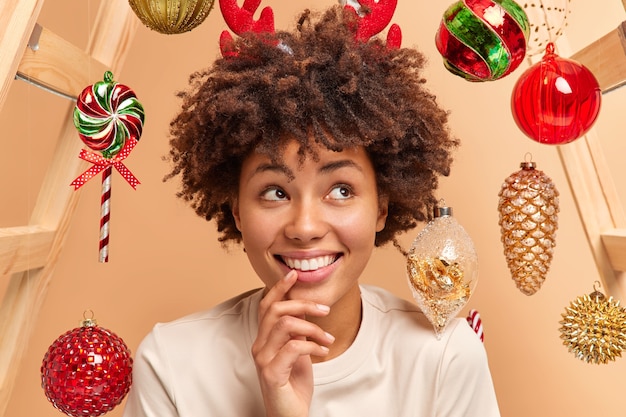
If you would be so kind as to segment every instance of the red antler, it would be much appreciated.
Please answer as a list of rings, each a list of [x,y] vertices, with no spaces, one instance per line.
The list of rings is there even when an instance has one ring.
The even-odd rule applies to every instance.
[[[358,18],[358,25],[355,36],[357,40],[365,42],[375,35],[381,32],[391,21],[397,5],[397,0],[369,0],[357,0],[360,5],[369,9],[369,11],[365,16]],[[401,43],[401,33],[400,28],[396,23],[390,27],[387,37],[387,46],[391,48],[399,48]],[[346,4],[346,8],[350,9],[356,13],[358,12],[350,5]]]
[[[392,24],[388,32],[387,37],[387,47],[390,48],[398,49],[401,47],[402,37],[400,26],[396,24]]]
[[[238,35],[251,31],[257,33],[266,32],[271,33],[275,32],[273,11],[270,7],[266,7],[262,10],[258,20],[254,20],[254,14],[258,8],[262,0],[245,0],[241,9],[237,4],[237,0],[219,0],[220,8],[226,23],[233,32]],[[233,41],[231,34],[227,31],[223,31],[220,37],[220,48],[224,57],[236,55],[236,53],[231,46]]]

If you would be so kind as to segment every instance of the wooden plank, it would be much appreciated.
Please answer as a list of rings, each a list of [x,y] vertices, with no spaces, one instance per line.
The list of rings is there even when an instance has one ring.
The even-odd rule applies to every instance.
[[[622,22],[620,26],[601,38],[574,54],[571,58],[576,61],[586,66],[595,76],[598,81],[603,92],[607,92],[626,84],[626,38],[625,34],[626,26],[626,22]]]
[[[117,79],[118,75],[124,64],[128,50],[129,50],[136,31],[140,25],[140,21],[132,11],[127,0],[108,0],[101,3],[99,12],[93,27],[87,48],[87,52],[93,57],[101,62],[109,65]],[[102,36],[101,33],[114,34],[114,36]],[[101,4],[103,3],[113,3],[108,6]]]
[[[85,52],[47,29],[37,25],[41,30],[36,51],[29,47],[25,51],[17,70],[19,76],[29,81],[69,97],[77,97],[85,87],[100,79],[108,68]]]
[[[625,298],[626,294],[623,276],[613,265],[602,240],[602,233],[607,230],[612,230],[616,228],[616,223],[623,224],[623,212],[612,211],[610,205],[615,204],[620,207],[617,194],[612,191],[614,187],[610,178],[601,178],[602,169],[597,168],[605,165],[601,153],[593,153],[598,146],[594,143],[597,139],[594,134],[590,132],[585,136],[564,146],[558,146],[558,152],[567,177],[584,230],[601,280],[608,293],[621,299]]]
[[[30,269],[43,267],[45,263],[51,248],[54,236],[54,231],[35,225],[0,229],[0,275],[6,275],[26,271]]]
[[[596,173],[599,189],[602,195],[605,206],[609,213],[612,225],[616,228],[626,228],[626,215],[615,181],[608,164],[604,156],[604,151],[600,140],[595,133],[589,133],[586,143],[590,158],[593,163],[593,168]],[[591,186],[597,186],[593,182]]]
[[[0,308],[0,363],[13,365],[6,367],[0,367],[0,416],[4,416],[24,351],[23,346],[27,345],[46,293],[59,254],[62,248],[77,201],[80,190],[76,193],[69,185],[72,179],[80,173],[77,167],[77,157],[81,144],[76,135],[72,120],[69,116],[53,160],[40,191],[30,222],[31,225],[37,225],[56,231],[46,265],[42,268],[12,275],[9,284],[6,295]],[[108,0],[100,3],[97,19],[93,27],[87,51],[95,59],[110,67],[114,74],[121,69],[131,42],[139,23],[129,6],[127,0]]]
[[[0,49],[1,53],[0,60],[0,110],[4,104],[13,81],[21,58],[44,1],[45,0],[2,0],[0,3]]]
[[[609,258],[615,270],[626,271],[626,229],[622,228],[623,229],[613,229],[602,234],[602,240],[606,249]]]
[[[626,216],[613,179],[606,163],[601,145],[592,131],[582,138],[565,146],[558,147],[559,154],[566,173],[571,190],[601,278],[609,293],[620,298],[626,297],[626,277],[624,273],[626,264],[626,237],[613,231],[626,229]],[[626,84],[626,21],[615,29],[570,57],[581,63],[593,72],[604,94]],[[626,0],[622,1],[626,9]]]

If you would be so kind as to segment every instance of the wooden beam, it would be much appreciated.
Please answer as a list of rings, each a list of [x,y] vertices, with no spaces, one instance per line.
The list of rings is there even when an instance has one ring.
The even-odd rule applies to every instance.
[[[609,258],[615,270],[626,271],[626,229],[613,229],[603,233],[601,236]]]
[[[0,3],[0,50],[2,54],[0,61],[0,109],[2,108],[7,97],[11,85],[14,80],[17,68],[41,9],[45,0],[2,0]]]
[[[35,268],[40,268],[44,266],[51,248],[54,236],[54,231],[38,226],[24,226],[0,229],[0,276],[26,271]]]
[[[17,70],[18,76],[47,89],[52,90],[62,95],[73,98],[77,97],[86,86],[102,79],[104,72],[108,70],[106,66],[82,50],[43,27],[36,25],[35,29],[40,34],[31,42],[37,42],[36,49],[27,47]]]
[[[598,81],[603,92],[607,92],[626,84],[626,22],[622,22],[620,26],[576,53],[570,58],[586,66],[595,76]]]
[[[626,283],[619,267],[623,261],[613,262],[603,242],[603,232],[619,228],[626,228],[626,218],[619,198],[596,137],[591,130],[587,135],[575,141],[563,146],[558,146],[558,152],[567,177],[584,230],[601,279],[608,293],[621,299],[626,298]],[[621,258],[626,257],[626,253],[622,253]]]

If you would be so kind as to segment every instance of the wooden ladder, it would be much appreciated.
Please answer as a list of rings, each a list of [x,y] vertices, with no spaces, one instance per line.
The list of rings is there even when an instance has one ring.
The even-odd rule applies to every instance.
[[[10,280],[0,308],[0,417],[5,414],[22,357],[30,337],[41,306],[80,193],[68,186],[84,165],[77,156],[82,146],[70,116],[73,106],[68,106],[68,115],[28,224],[24,226],[0,228],[0,277]],[[0,4],[0,50],[2,54],[0,61],[0,110],[5,103],[11,84],[19,77],[70,97],[77,97],[83,88],[97,80],[89,80],[88,73],[103,74],[107,69],[115,73],[120,71],[139,23],[129,6],[127,0],[106,0],[101,2],[85,52],[36,23],[45,0],[3,0]]]

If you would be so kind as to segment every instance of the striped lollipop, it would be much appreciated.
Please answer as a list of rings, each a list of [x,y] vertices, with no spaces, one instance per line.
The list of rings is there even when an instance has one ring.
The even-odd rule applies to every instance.
[[[517,68],[525,57],[530,25],[523,8],[512,0],[461,0],[450,6],[445,12],[435,37],[436,46],[443,58],[444,66],[452,73],[472,82],[497,80],[509,74]]]
[[[90,149],[101,152],[105,158],[111,158],[119,152],[130,138],[138,141],[141,135],[144,121],[144,110],[132,89],[125,85],[114,82],[112,73],[108,70],[104,75],[104,80],[87,87],[82,91],[77,100],[73,115],[74,123],[81,139]]]
[[[466,319],[471,328],[475,331],[481,341],[484,341],[484,337],[482,321],[480,315],[478,311],[474,309],[471,309]]]
[[[80,158],[93,164],[90,168],[74,180],[71,185],[78,189],[97,174],[102,172],[102,180],[99,258],[100,262],[108,262],[111,183],[112,168],[114,167],[133,188],[140,183],[122,162],[128,156],[141,136],[144,120],[144,110],[134,93],[129,87],[114,82],[112,73],[108,70],[104,75],[104,80],[87,87],[82,91],[77,100],[73,115],[73,119],[81,140],[92,150],[99,151],[101,156],[83,149],[79,154]]]

